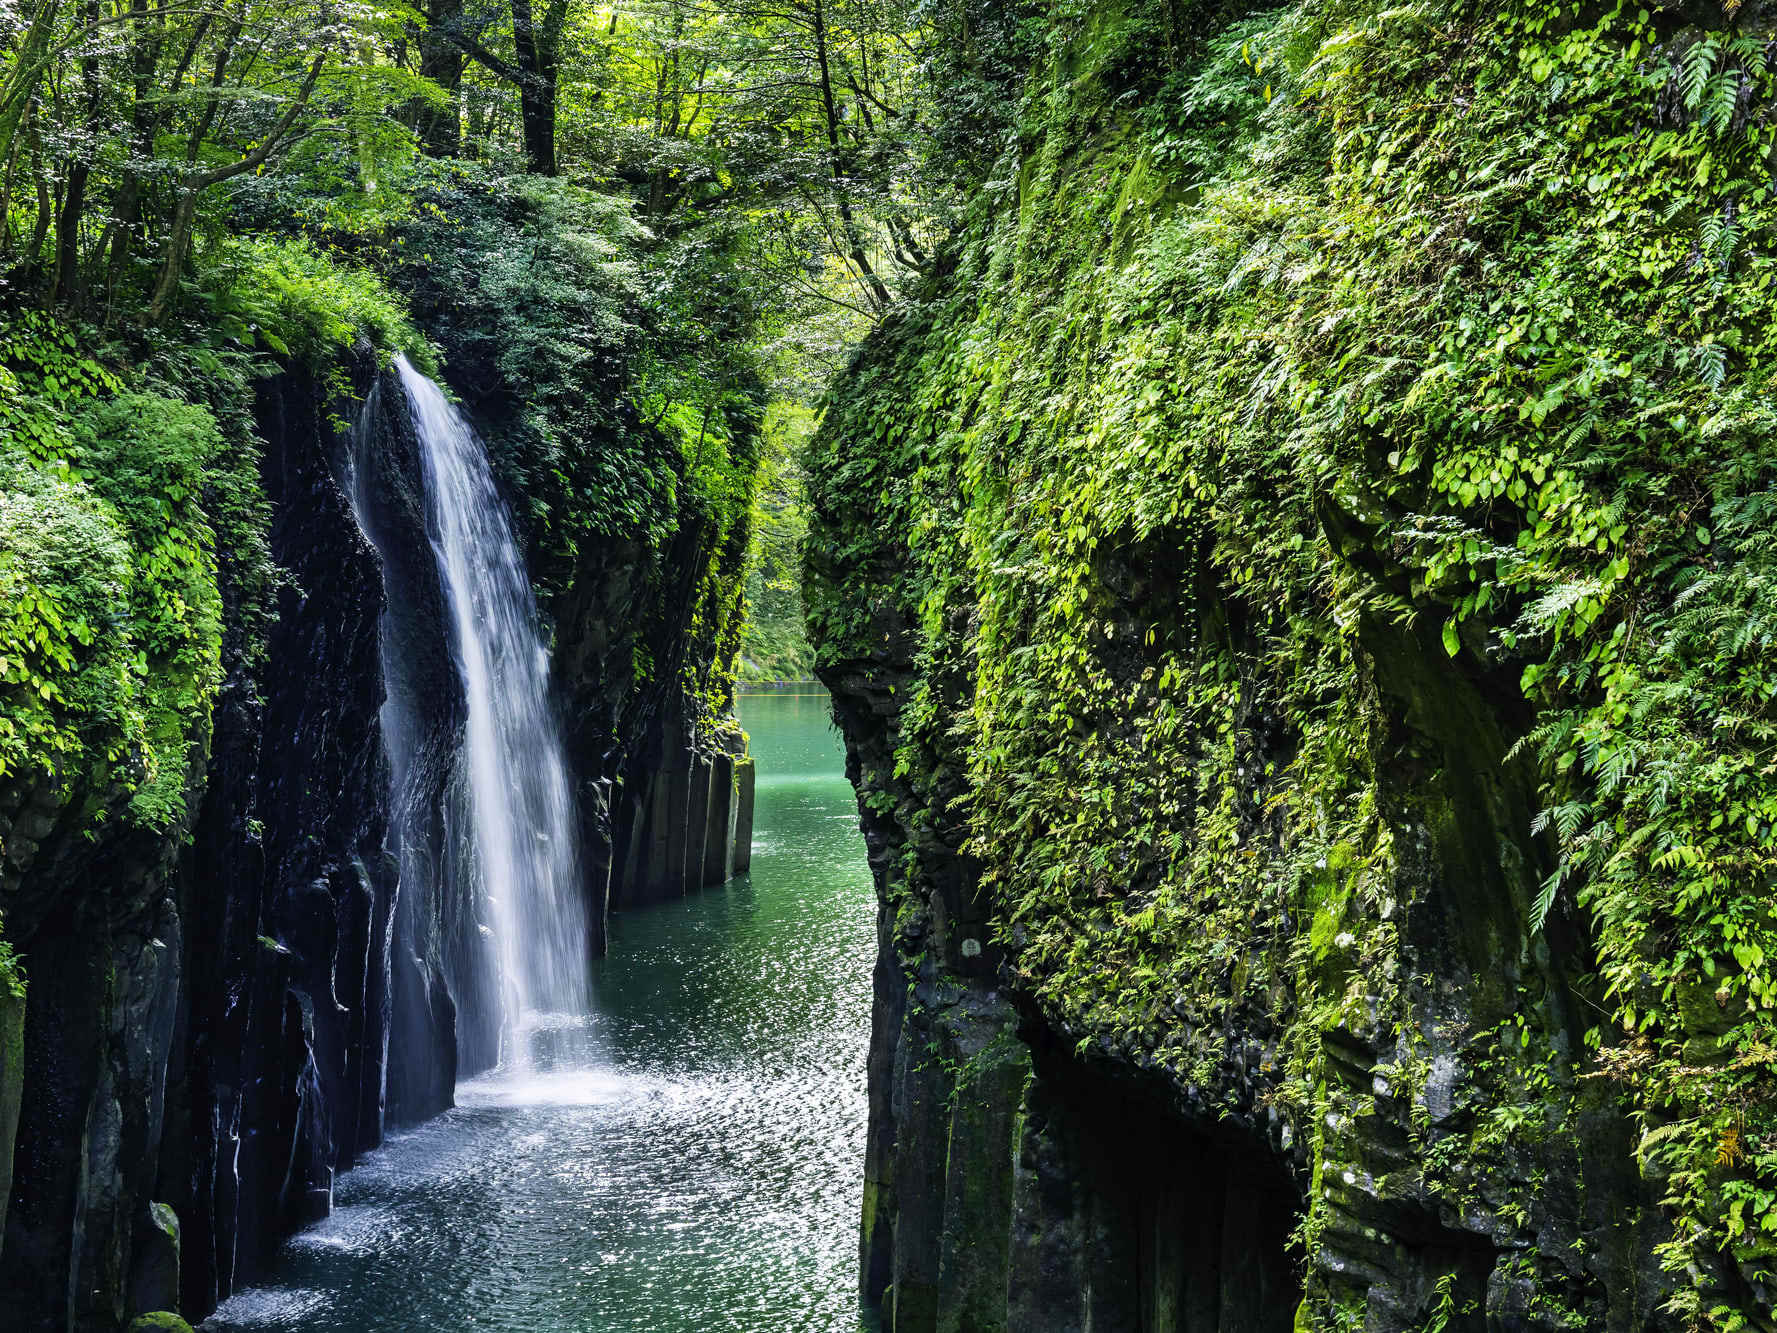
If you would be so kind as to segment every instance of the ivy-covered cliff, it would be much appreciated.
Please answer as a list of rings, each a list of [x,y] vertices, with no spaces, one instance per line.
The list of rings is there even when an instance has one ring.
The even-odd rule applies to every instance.
[[[1117,2],[972,8],[950,55],[955,117],[987,144],[968,217],[928,284],[874,335],[834,391],[811,466],[810,627],[845,735],[882,899],[863,1242],[864,1289],[896,1329],[1772,1328],[1777,1317],[1777,960],[1773,636],[1777,631],[1777,450],[1772,444],[1777,15],[1768,4],[1303,0],[1273,5]]]
[[[402,352],[449,383],[484,431],[547,617],[585,855],[587,913],[596,948],[621,879],[619,793],[662,789],[635,832],[679,852],[678,893],[726,874],[748,760],[728,708],[761,411],[744,381],[704,386],[676,325],[643,297],[641,236],[619,206],[560,183],[507,184],[462,171],[445,177],[424,217],[454,238],[449,258],[410,266],[387,254],[360,265],[275,232],[223,243],[189,322],[119,334],[36,310],[11,311],[0,331],[0,1181],[7,1181],[0,1291],[18,1328],[115,1330],[151,1310],[200,1317],[258,1273],[280,1237],[329,1210],[333,1180],[386,1132],[450,1106],[455,1079],[498,1060],[500,979],[486,940],[489,912],[446,835],[462,795],[463,698],[426,523],[414,422],[389,359]],[[510,261],[510,236],[529,231],[525,263]]]

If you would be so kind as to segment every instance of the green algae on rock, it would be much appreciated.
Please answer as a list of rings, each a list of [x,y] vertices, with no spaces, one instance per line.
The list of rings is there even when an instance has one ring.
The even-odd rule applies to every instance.
[[[191,1325],[174,1313],[160,1311],[143,1314],[135,1318],[128,1326],[127,1333],[192,1333]]]

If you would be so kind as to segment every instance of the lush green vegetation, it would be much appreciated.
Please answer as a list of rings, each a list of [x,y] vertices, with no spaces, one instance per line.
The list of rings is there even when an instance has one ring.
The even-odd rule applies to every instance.
[[[203,344],[163,349],[144,363],[93,347],[94,335],[49,313],[26,309],[8,323],[0,347],[0,593],[0,776],[27,787],[46,776],[65,793],[84,790],[90,820],[104,820],[119,788],[128,793],[127,817],[150,828],[167,829],[184,815],[186,786],[206,744],[209,707],[222,676],[224,628],[218,557],[229,560],[241,617],[252,621],[272,579],[265,549],[256,448],[242,408],[254,362],[240,352]],[[375,283],[337,269],[304,245],[255,246],[255,265],[229,291],[222,329],[253,327],[283,350],[295,344],[317,360],[360,337],[396,330],[415,338],[401,311]]]
[[[689,530],[702,560],[746,541],[756,488],[758,419],[773,392],[798,402],[926,257],[955,189],[915,172],[925,139],[918,47],[905,11],[841,0],[714,12],[673,0],[612,10],[572,3],[334,9],[304,0],[248,0],[216,10],[167,3],[34,0],[0,27],[0,299],[7,313],[1,356],[0,606],[0,776],[82,777],[94,802],[116,781],[132,789],[131,816],[157,828],[175,824],[222,671],[221,584],[238,589],[246,622],[269,587],[249,409],[252,377],[298,362],[342,389],[345,363],[362,344],[450,375],[487,425],[497,471],[522,520],[545,605],[566,586],[587,544],[637,541],[659,553]],[[778,653],[794,653],[792,497],[772,491],[761,598],[777,599]],[[739,588],[726,578],[700,634],[737,636]]]
[[[1454,728],[1420,647],[1492,698],[1538,772],[1552,875],[1511,898],[1512,927],[1475,947],[1538,955],[1540,931],[1567,920],[1596,941],[1589,1051],[1560,1054],[1546,994],[1494,995],[1471,1047],[1503,1111],[1452,1141],[1424,1129],[1427,1186],[1461,1208],[1501,1153],[1577,1133],[1575,1108],[1602,1089],[1633,1112],[1675,1225],[1664,1258],[1675,1272],[1723,1251],[1756,1271],[1777,1253],[1777,1043],[1773,631],[1773,91],[1769,34],[1678,7],[1303,0],[1243,18],[1239,6],[1108,6],[1056,10],[1034,79],[1000,82],[1016,145],[993,166],[944,277],[889,322],[832,407],[814,467],[823,583],[811,608],[824,657],[871,659],[890,604],[918,626],[920,677],[899,765],[943,812],[950,773],[966,774],[965,817],[1016,973],[1064,1030],[1159,1060],[1185,1081],[1214,1085],[1220,1042],[1185,1039],[1257,1010],[1286,1031],[1285,1105],[1311,1133],[1354,1110],[1326,1069],[1322,1034],[1369,1011],[1405,1019],[1415,979],[1399,974],[1401,914],[1427,886],[1403,827],[1446,828],[1471,813],[1426,802],[1405,815],[1381,780],[1383,716],[1417,688],[1420,727]],[[1676,1301],[1699,1324],[1741,1327],[1744,1314],[1701,1276]],[[1314,1236],[1335,1145],[1320,1142],[1306,1238]],[[1448,743],[1506,774],[1480,734]],[[1406,1030],[1400,1080],[1428,1077]]]
[[[772,681],[807,679],[812,674],[813,654],[806,635],[802,594],[802,564],[808,523],[805,476],[801,459],[814,424],[812,411],[798,403],[782,403],[765,421],[765,463],[754,520],[756,557],[750,565],[745,593],[748,608],[738,667],[741,680]]]
[[[555,0],[540,10],[525,0],[488,7],[373,5],[342,13],[301,0],[249,0],[220,12],[154,3],[36,2],[0,33],[0,266],[13,307],[45,306],[93,327],[81,344],[116,371],[195,345],[309,359],[339,352],[359,335],[435,370],[434,344],[459,381],[517,407],[493,440],[504,483],[526,512],[545,592],[558,588],[578,542],[639,531],[666,540],[686,462],[718,505],[735,503],[723,422],[758,396],[762,373],[790,401],[807,401],[850,343],[927,259],[960,194],[959,180],[923,169],[944,131],[927,110],[924,60],[938,33],[905,8],[834,0],[712,10],[672,0],[612,8]],[[678,456],[655,452],[654,427],[680,441]]]
[[[549,608],[593,549],[691,550],[695,633],[760,680],[804,672],[800,579],[809,406],[862,331],[887,321],[830,406],[812,470],[821,571],[815,636],[829,659],[879,654],[885,606],[917,625],[920,667],[899,774],[945,808],[951,775],[967,776],[963,809],[1019,982],[1079,1039],[1156,1052],[1182,1078],[1210,1079],[1215,1049],[1179,1038],[1178,995],[1200,1029],[1256,1003],[1286,1036],[1285,1109],[1307,1127],[1345,1110],[1324,1074],[1324,1036],[1360,1009],[1406,1015],[1398,909],[1423,888],[1385,778],[1384,721],[1404,691],[1436,711],[1422,648],[1507,719],[1510,762],[1478,730],[1449,745],[1537,790],[1549,873],[1510,899],[1511,929],[1477,944],[1536,954],[1550,929],[1590,941],[1588,1051],[1557,1053],[1547,996],[1497,995],[1477,1041],[1507,1116],[1422,1148],[1431,1189],[1467,1202],[1477,1161],[1569,1133],[1571,1107],[1600,1096],[1631,1108],[1672,1215],[1671,1268],[1723,1253],[1755,1267],[1777,1257],[1776,786],[1772,781],[1777,500],[1771,395],[1777,58],[1752,6],[1382,3],[954,5],[944,10],[833,0],[710,9],[675,0],[319,7],[310,0],[242,0],[214,11],[146,0],[32,0],[0,30],[0,784],[43,784],[153,830],[177,827],[220,681],[244,661],[272,585],[249,407],[254,376],[299,363],[333,384],[357,350],[446,374],[483,421]],[[1737,1324],[1703,1284],[1678,1298],[1699,1323]],[[715,717],[727,679],[683,681]],[[1412,816],[1433,827],[1461,815],[1428,799]],[[1402,1078],[1426,1077],[1407,1033]],[[248,631],[230,648],[224,602]]]

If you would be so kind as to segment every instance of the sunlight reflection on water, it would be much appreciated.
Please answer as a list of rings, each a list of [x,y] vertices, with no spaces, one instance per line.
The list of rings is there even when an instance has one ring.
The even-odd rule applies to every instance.
[[[612,956],[596,967],[594,1019],[536,1023],[533,1070],[516,1079],[498,1071],[460,1085],[456,1110],[400,1134],[339,1181],[336,1213],[286,1245],[267,1284],[238,1294],[204,1328],[312,1333],[423,1333],[472,1328],[534,1333],[860,1330],[855,1267],[863,1147],[873,900],[851,793],[822,699],[763,695],[741,701],[761,767],[753,873],[729,887],[615,918]]]

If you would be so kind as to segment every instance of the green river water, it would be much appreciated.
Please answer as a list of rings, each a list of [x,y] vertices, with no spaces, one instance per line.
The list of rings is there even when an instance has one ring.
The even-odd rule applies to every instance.
[[[752,872],[726,887],[614,918],[611,955],[597,965],[595,1017],[576,1057],[518,1082],[496,1073],[459,1086],[457,1109],[392,1139],[339,1181],[334,1215],[289,1241],[265,1284],[237,1293],[205,1326],[205,1330],[301,1330],[305,1333],[447,1333],[458,1328],[595,1333],[611,1330],[731,1330],[735,1333],[867,1329],[855,1296],[874,904],[854,802],[824,696],[759,694],[739,701],[759,770]]]

